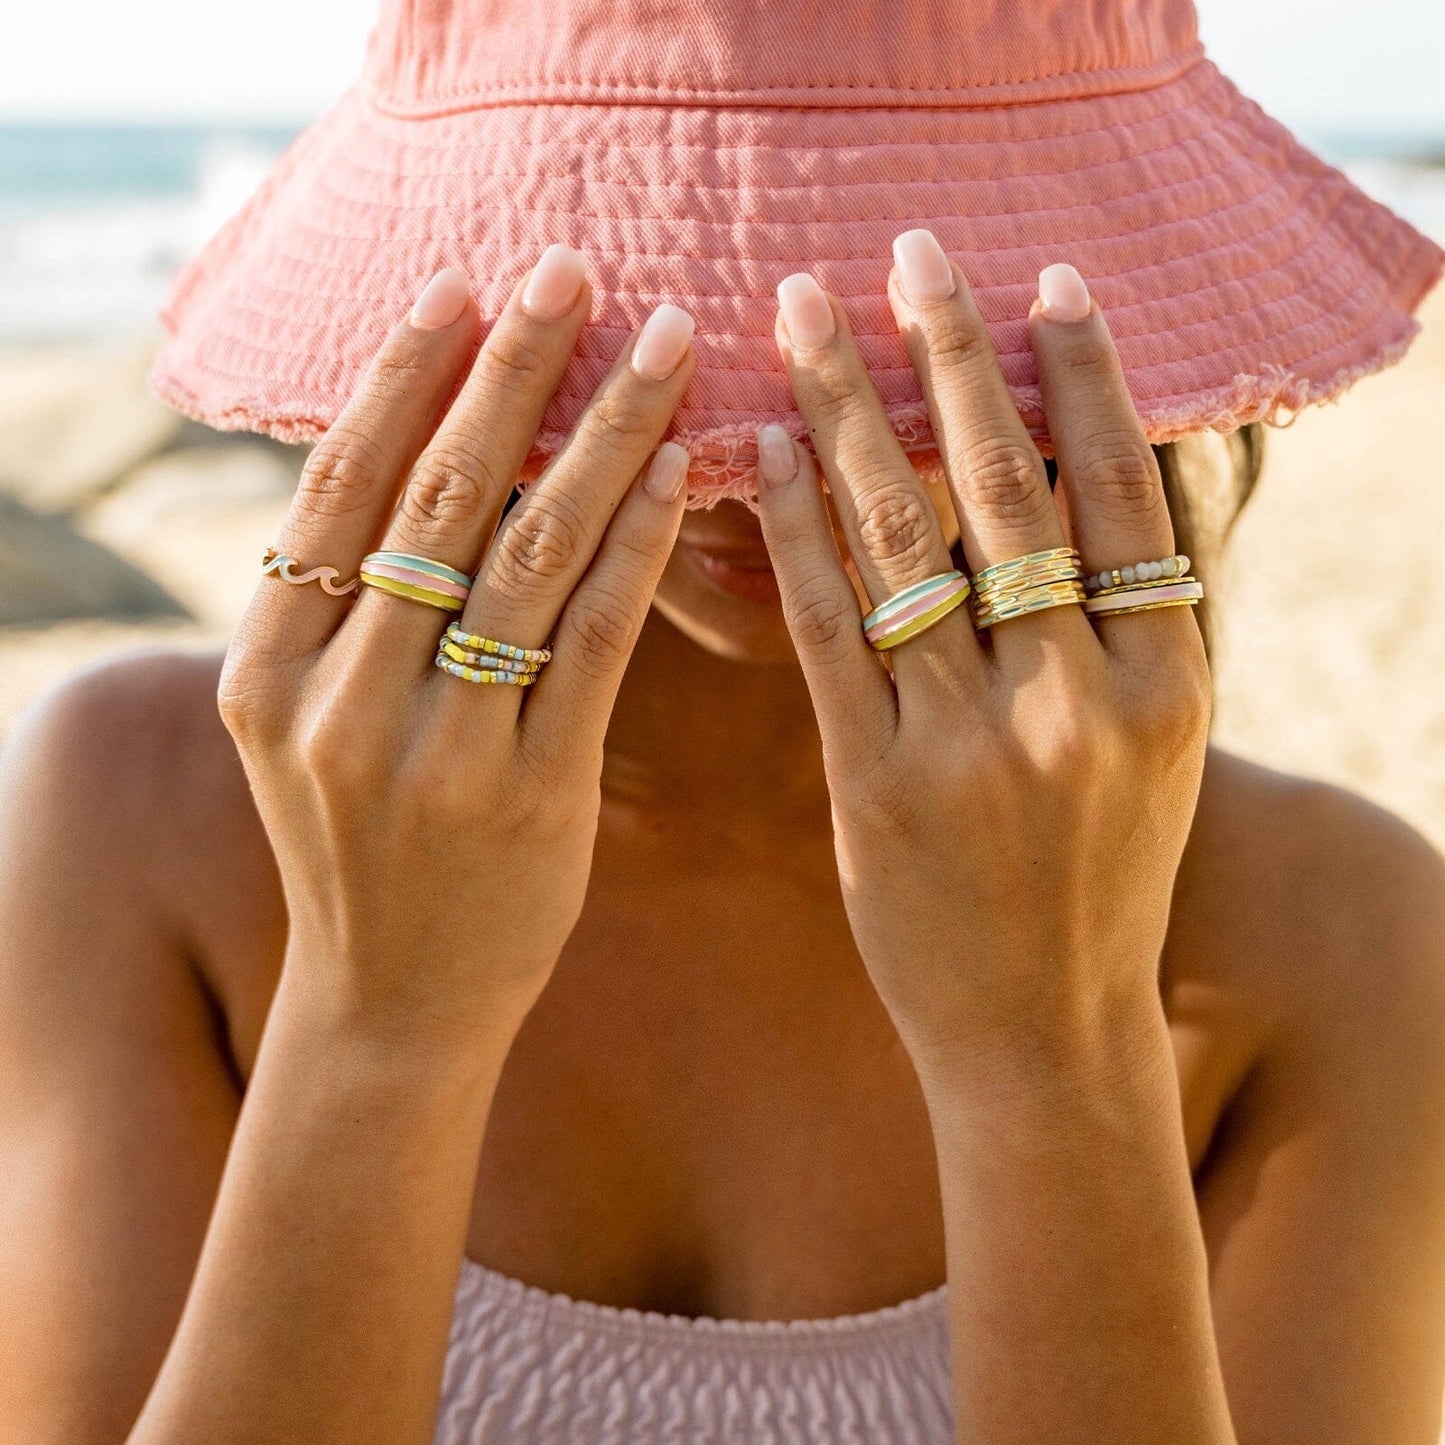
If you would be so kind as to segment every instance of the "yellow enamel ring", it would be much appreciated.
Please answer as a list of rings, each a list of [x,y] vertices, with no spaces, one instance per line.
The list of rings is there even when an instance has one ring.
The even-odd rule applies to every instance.
[[[865,637],[876,650],[888,650],[922,633],[966,601],[971,592],[971,583],[963,573],[955,570],[937,575],[900,592],[875,609],[864,620]]]

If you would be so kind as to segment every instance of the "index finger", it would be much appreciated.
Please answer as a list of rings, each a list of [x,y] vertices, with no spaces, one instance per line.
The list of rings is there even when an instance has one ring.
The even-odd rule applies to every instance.
[[[296,493],[274,544],[278,554],[296,559],[289,571],[298,579],[316,568],[335,568],[338,586],[355,577],[355,565],[379,531],[398,488],[441,422],[476,334],[479,317],[466,274],[455,268],[444,268],[424,287],[408,317],[397,324],[376,353],[357,389],[306,459]],[[283,587],[279,574],[263,577],[237,633],[247,642],[263,639],[268,656],[290,659],[302,657],[325,643],[346,616],[357,591],[344,598],[328,594],[318,583]]]

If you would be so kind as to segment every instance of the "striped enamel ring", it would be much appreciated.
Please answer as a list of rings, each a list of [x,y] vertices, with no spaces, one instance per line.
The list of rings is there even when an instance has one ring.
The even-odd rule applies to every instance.
[[[463,610],[472,584],[472,578],[454,568],[424,557],[392,551],[379,551],[368,554],[363,560],[359,572],[360,581],[366,585],[449,612],[458,613]]]
[[[876,650],[888,650],[922,633],[966,601],[971,591],[970,579],[960,571],[950,570],[932,576],[893,595],[867,614],[862,623],[865,637]]]

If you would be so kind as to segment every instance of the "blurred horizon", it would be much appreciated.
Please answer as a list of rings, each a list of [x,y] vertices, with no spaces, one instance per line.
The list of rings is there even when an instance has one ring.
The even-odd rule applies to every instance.
[[[13,6],[0,22],[0,120],[13,123],[64,120],[303,125],[326,109],[360,73],[367,38],[379,12],[379,0],[313,0],[301,7],[288,0],[248,0],[244,23],[186,0],[149,0],[143,26],[132,9],[103,0],[72,0],[67,6]],[[1370,6],[1334,0],[1198,0],[1200,32],[1209,56],[1250,96],[1299,134],[1445,135],[1445,6],[1438,0],[1377,0]]]
[[[11,7],[0,19],[0,347],[102,339],[154,328],[176,271],[255,190],[288,142],[327,111],[358,78],[379,0],[249,0],[244,24],[184,0],[149,0],[144,24],[109,0],[73,0],[67,7]],[[1445,6],[1440,0],[1379,0],[1367,10],[1336,0],[1200,0],[1200,25],[1206,51],[1242,91],[1365,189],[1437,239],[1445,240]]]

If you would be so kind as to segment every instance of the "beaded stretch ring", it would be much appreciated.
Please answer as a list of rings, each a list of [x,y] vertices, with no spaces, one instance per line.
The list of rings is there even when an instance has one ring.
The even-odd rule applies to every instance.
[[[527,662],[545,663],[551,659],[552,653],[549,648],[528,649],[476,634],[467,633],[457,622],[451,622],[446,629],[446,637],[461,647]]]
[[[904,589],[873,609],[863,620],[864,636],[877,651],[888,650],[922,633],[966,601],[971,591],[971,582],[962,572],[950,569]]]
[[[358,587],[361,578],[355,577],[345,584],[337,585],[336,580],[340,575],[337,569],[327,566],[318,566],[298,575],[293,569],[299,564],[295,558],[278,552],[273,546],[263,553],[261,569],[263,575],[274,575],[284,582],[294,585],[304,585],[312,581],[318,581],[325,592],[333,596],[347,595]]]
[[[523,673],[534,673],[540,670],[542,663],[531,663],[484,652],[463,648],[444,636],[439,645],[439,651],[456,662],[475,667],[499,671]]]
[[[456,661],[439,652],[434,660],[436,666],[461,679],[474,683],[485,684],[493,683],[526,686],[536,682],[540,669],[536,672],[512,672],[491,668],[477,669]]]
[[[1094,593],[1143,582],[1153,582],[1186,578],[1189,571],[1190,558],[1183,553],[1159,560],[1142,562],[1104,571],[1085,578],[1085,592]]]
[[[454,613],[463,609],[471,588],[471,581],[466,575],[444,564],[410,554],[382,551],[368,554],[363,560],[360,572],[360,582],[398,596]]]

